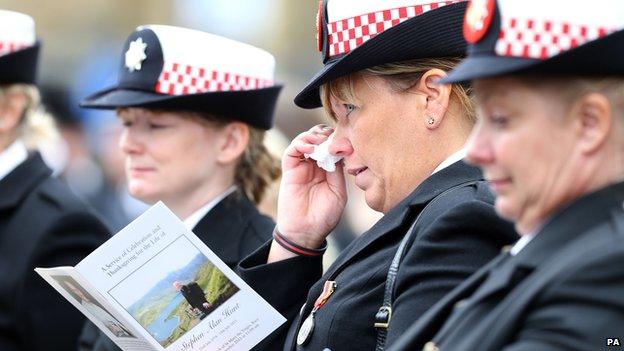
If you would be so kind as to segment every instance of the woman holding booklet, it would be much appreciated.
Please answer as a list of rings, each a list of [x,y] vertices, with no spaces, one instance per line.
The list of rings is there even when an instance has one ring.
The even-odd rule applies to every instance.
[[[125,170],[130,194],[143,201],[152,204],[162,200],[211,249],[230,267],[236,266],[240,260],[269,239],[275,222],[259,213],[255,205],[261,200],[268,185],[280,176],[278,162],[268,152],[263,144],[264,132],[272,127],[275,104],[281,87],[273,82],[274,58],[267,52],[249,45],[200,31],[170,26],[151,25],[138,27],[128,38],[124,46],[117,85],[89,96],[81,102],[83,107],[115,110],[124,127],[119,144],[126,158]],[[80,346],[80,350],[113,350],[118,348],[92,325],[87,323]]]
[[[34,267],[42,267],[74,265],[105,241],[109,234],[106,228],[68,188],[54,176],[37,149],[36,145],[57,133],[52,117],[41,109],[39,92],[35,80],[40,44],[36,38],[34,20],[29,16],[16,12],[0,10],[0,278],[0,351],[64,351],[74,349],[85,318],[50,288],[34,271]]]
[[[299,135],[287,149],[282,161],[282,178],[278,201],[277,227],[272,241],[241,262],[239,273],[258,292],[289,319],[289,323],[259,346],[257,350],[379,350],[393,343],[409,325],[454,287],[500,252],[501,248],[518,239],[511,225],[497,217],[493,206],[494,198],[478,169],[463,162],[463,147],[475,120],[467,85],[442,85],[438,83],[459,61],[465,50],[461,25],[466,2],[435,2],[418,0],[378,1],[327,0],[320,3],[318,21],[318,43],[326,65],[295,99],[295,104],[305,108],[323,107],[335,124],[334,128],[320,125]],[[385,214],[381,220],[352,243],[323,275],[321,265],[325,239],[338,222],[347,200],[344,173],[352,175],[357,186],[364,191],[367,205]],[[320,168],[305,155],[315,156],[321,145],[328,145],[328,154],[344,158],[333,172]]]

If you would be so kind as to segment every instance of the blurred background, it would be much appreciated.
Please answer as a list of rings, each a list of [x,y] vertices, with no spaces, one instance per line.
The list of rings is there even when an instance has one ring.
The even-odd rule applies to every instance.
[[[294,136],[318,123],[332,123],[323,116],[321,109],[305,110],[296,107],[292,102],[295,95],[322,65],[319,53],[316,49],[316,33],[315,20],[318,2],[313,0],[55,0],[0,0],[0,8],[29,14],[35,19],[38,36],[43,42],[39,79],[45,105],[57,119],[62,138],[57,145],[48,145],[42,151],[46,160],[74,191],[93,206],[116,232],[144,210],[146,206],[130,197],[125,191],[122,156],[117,148],[117,138],[121,126],[112,112],[78,109],[78,102],[87,95],[110,85],[115,81],[123,43],[128,35],[140,24],[167,24],[199,29],[255,45],[272,53],[276,58],[276,80],[286,85],[279,99],[275,128],[270,132],[267,143],[271,150],[279,156]],[[335,252],[347,245],[354,235],[364,233],[381,215],[366,207],[361,191],[349,183],[349,202],[345,217],[332,236],[331,249]],[[264,212],[274,217],[277,186],[260,208]]]

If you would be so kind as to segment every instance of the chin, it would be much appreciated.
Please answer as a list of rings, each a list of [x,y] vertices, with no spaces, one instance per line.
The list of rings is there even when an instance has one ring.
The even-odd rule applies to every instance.
[[[153,204],[157,202],[159,198],[157,194],[150,190],[145,188],[142,184],[134,184],[131,182],[128,186],[128,191],[131,196],[145,203],[149,204]]]
[[[381,197],[368,193],[372,190],[370,190],[365,193],[365,200],[368,206],[372,209],[376,211],[384,213],[383,206],[383,202],[381,198]]]
[[[496,200],[495,205],[495,210],[498,215],[503,218],[512,222],[516,222],[519,216],[515,207],[507,201],[499,196]]]

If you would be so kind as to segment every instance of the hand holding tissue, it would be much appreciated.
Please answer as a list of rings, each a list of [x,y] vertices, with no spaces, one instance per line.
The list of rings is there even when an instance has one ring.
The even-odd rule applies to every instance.
[[[335,164],[340,161],[344,157],[331,155],[329,151],[329,146],[333,137],[333,133],[329,138],[322,143],[314,147],[314,151],[309,154],[304,154],[305,158],[310,158],[316,161],[318,166],[328,172],[335,172],[336,168]]]

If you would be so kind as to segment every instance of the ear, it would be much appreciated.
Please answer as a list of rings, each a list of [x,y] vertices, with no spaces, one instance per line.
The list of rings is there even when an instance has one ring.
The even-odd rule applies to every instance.
[[[439,80],[447,76],[446,72],[440,69],[430,69],[424,73],[418,83],[410,89],[415,89],[421,94],[425,94],[426,100],[425,113],[422,121],[428,129],[433,130],[439,127],[443,120],[449,105],[452,85],[440,84]]]
[[[223,127],[219,133],[220,137],[219,149],[217,155],[217,162],[224,164],[229,164],[235,162],[244,152],[249,142],[250,134],[249,127],[247,124],[240,122],[232,122]]]
[[[614,125],[612,110],[611,105],[607,97],[602,94],[596,93],[591,93],[581,97],[575,104],[571,110],[578,132],[579,140],[577,145],[583,154],[591,154],[601,149],[601,147],[607,139]]]
[[[3,98],[0,102],[0,133],[6,134],[14,130],[19,124],[23,115],[26,104],[26,97],[23,93],[14,92],[10,93],[5,93]]]

